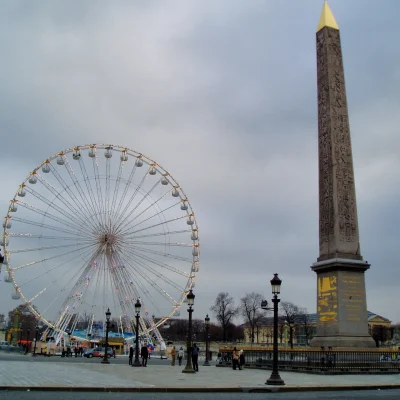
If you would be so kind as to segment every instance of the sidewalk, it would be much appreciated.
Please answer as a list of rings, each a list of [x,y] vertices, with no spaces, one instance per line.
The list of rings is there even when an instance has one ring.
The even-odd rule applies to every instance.
[[[280,375],[287,385],[275,387],[265,385],[265,381],[270,376],[270,371],[248,369],[235,371],[229,368],[204,367],[200,365],[200,371],[195,374],[182,374],[183,367],[162,366],[149,364],[147,368],[137,368],[126,365],[91,363],[67,363],[51,362],[26,363],[19,361],[0,361],[0,390],[25,390],[106,391],[118,391],[189,392],[195,391],[204,392],[208,391],[231,392],[282,391],[299,391],[400,388],[400,375],[341,375],[331,376],[284,372]]]

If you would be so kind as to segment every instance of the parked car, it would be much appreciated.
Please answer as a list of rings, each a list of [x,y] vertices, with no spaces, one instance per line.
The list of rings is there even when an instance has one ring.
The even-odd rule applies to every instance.
[[[9,342],[5,341],[0,341],[0,349],[11,349],[9,348],[13,347]]]
[[[84,352],[84,356],[88,358],[97,357],[104,357],[105,348],[103,347],[97,347],[95,348],[89,349]],[[113,353],[112,348],[110,347],[108,347],[107,353],[109,357],[111,357]]]

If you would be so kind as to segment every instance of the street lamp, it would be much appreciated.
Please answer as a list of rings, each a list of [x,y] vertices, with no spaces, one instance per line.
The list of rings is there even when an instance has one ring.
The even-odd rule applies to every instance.
[[[36,356],[36,350],[37,340],[39,331],[39,327],[40,326],[36,325],[35,330],[35,341],[33,353],[33,356]]]
[[[22,343],[22,327],[23,327],[22,323],[20,323],[20,327],[19,328],[20,332],[19,339],[19,345],[23,344]]]
[[[209,361],[209,346],[208,335],[210,320],[208,313],[205,318],[205,329],[206,341],[205,360],[203,366],[210,366]]]
[[[133,364],[131,365],[134,367],[140,367],[142,366],[139,360],[139,322],[141,306],[140,299],[137,299],[136,303],[135,304],[136,321],[135,334],[136,338],[135,349],[135,359]]]
[[[102,361],[100,362],[103,364],[109,364],[108,357],[108,336],[109,326],[111,314],[110,310],[108,308],[105,314],[106,316],[106,330],[105,347],[104,356]]]
[[[186,365],[183,371],[181,372],[186,373],[195,373],[194,368],[193,370],[191,359],[192,351],[191,347],[192,331],[192,315],[195,296],[192,291],[192,289],[191,288],[187,296],[188,307],[189,319],[188,333],[187,344],[187,360]]]
[[[280,293],[280,289],[282,281],[279,278],[277,273],[275,273],[273,279],[270,281],[271,283],[273,297],[272,301],[274,306],[273,308],[274,314],[273,344],[273,367],[272,372],[270,378],[266,382],[267,385],[285,385],[284,381],[281,378],[278,371],[278,304],[281,300],[277,298]]]
[[[25,354],[29,353],[28,352],[29,345],[28,344],[29,337],[30,333],[30,329],[28,327],[26,337],[26,343]]]

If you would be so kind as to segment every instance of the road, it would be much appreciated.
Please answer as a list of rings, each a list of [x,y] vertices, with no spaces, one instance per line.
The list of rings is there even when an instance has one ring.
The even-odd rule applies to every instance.
[[[134,399],[147,400],[167,400],[171,399],[178,400],[279,400],[334,400],[338,399],[343,400],[396,400],[400,399],[400,390],[372,390],[370,391],[310,392],[274,393],[259,393],[255,394],[235,393],[104,393],[82,392],[0,392],[0,400],[16,399],[21,400],[34,400],[38,399],[43,400],[109,400],[130,400]]]
[[[39,356],[34,357],[27,355],[28,356],[17,354],[0,352],[0,360],[5,361],[10,360],[14,361],[29,362],[55,362],[90,363],[100,363],[102,359],[100,358],[72,357],[67,357],[53,356],[49,357]],[[148,364],[157,365],[169,365],[172,360],[163,359],[152,357],[148,362]],[[109,363],[120,364],[128,364],[128,356],[116,356],[116,358],[111,358]]]

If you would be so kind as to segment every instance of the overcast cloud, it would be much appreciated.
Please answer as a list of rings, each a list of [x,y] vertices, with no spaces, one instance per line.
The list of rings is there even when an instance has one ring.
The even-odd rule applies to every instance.
[[[204,318],[219,291],[226,291],[238,299],[247,292],[258,291],[271,298],[269,279],[277,271],[283,280],[282,298],[316,312],[316,276],[309,268],[318,256],[318,198],[316,73],[315,32],[323,2],[318,0],[268,0],[70,1],[10,1],[0,2],[0,90],[0,110],[2,187],[0,201],[3,217],[19,183],[44,159],[65,148],[85,143],[113,143],[123,145],[148,155],[169,170],[188,194],[197,215],[201,236],[201,264],[196,286],[195,318]],[[341,30],[354,157],[362,256],[373,265],[366,275],[368,309],[400,323],[400,310],[396,305],[400,276],[398,257],[400,178],[400,112],[400,53],[398,49],[400,3],[396,0],[331,0],[330,4]],[[11,300],[11,287],[1,282],[0,313],[18,305]]]

